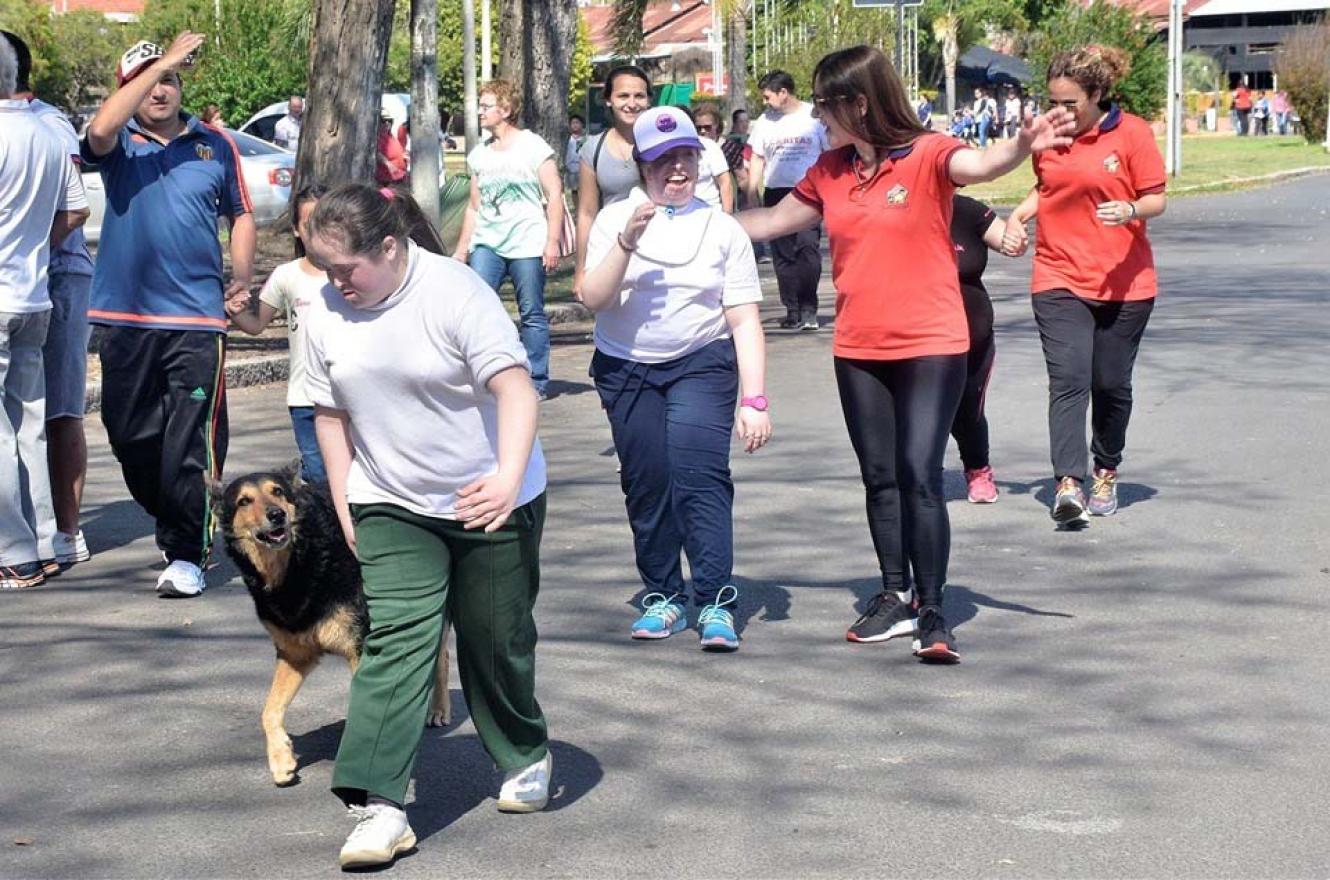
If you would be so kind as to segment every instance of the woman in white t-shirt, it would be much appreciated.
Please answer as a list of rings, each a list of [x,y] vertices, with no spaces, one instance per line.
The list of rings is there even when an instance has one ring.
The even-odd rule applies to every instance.
[[[340,853],[343,867],[384,864],[416,843],[402,807],[427,714],[446,610],[455,630],[463,689],[480,741],[505,775],[497,806],[502,811],[531,812],[546,806],[551,768],[545,720],[534,695],[535,600],[539,584],[539,545],[545,510],[545,465],[536,433],[538,406],[522,346],[502,303],[473,271],[454,260],[427,251],[409,239],[405,192],[389,198],[371,187],[348,183],[325,194],[309,219],[306,240],[311,262],[329,275],[307,326],[307,391],[316,408],[315,425],[339,522],[360,561],[370,625],[354,680],[331,787],[359,820]]]
[[[676,107],[657,107],[640,114],[633,130],[643,187],[600,212],[589,235],[582,301],[597,314],[592,375],[611,424],[640,575],[647,593],[630,634],[639,639],[664,639],[687,627],[687,593],[681,571],[681,553],[688,555],[703,650],[733,651],[740,641],[733,625],[738,593],[731,580],[733,562],[732,481],[729,465],[730,433],[736,421],[735,404],[742,386],[737,429],[749,453],[765,444],[772,434],[764,390],[764,339],[758,309],[762,295],[749,239],[732,216],[711,209],[694,196],[701,145],[689,116]]]
[[[479,97],[480,127],[491,137],[473,148],[466,160],[471,179],[471,194],[454,256],[467,263],[497,292],[506,277],[511,279],[516,291],[521,336],[537,392],[543,398],[547,392],[550,343],[549,325],[543,298],[547,273],[558,267],[563,215],[562,184],[552,148],[536,133],[516,127],[523,101],[515,86],[503,80],[492,80],[482,85]]]
[[[721,147],[719,140],[724,128],[720,109],[714,104],[702,103],[691,114],[704,150],[699,160],[699,172],[695,194],[710,205],[721,209],[726,213],[734,213],[735,191],[733,177],[730,171],[729,163]]]

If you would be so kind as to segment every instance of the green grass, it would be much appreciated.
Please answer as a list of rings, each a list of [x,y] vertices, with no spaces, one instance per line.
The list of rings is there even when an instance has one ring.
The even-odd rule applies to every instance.
[[[1177,194],[1243,188],[1241,180],[1281,171],[1314,166],[1330,168],[1330,155],[1320,146],[1307,144],[1301,137],[1255,137],[1243,138],[1219,135],[1184,136],[1182,144],[1182,174],[1169,181],[1169,192]],[[1033,175],[1028,161],[1008,176],[989,183],[966,188],[966,194],[991,204],[1011,205],[1023,198],[1033,184]]]

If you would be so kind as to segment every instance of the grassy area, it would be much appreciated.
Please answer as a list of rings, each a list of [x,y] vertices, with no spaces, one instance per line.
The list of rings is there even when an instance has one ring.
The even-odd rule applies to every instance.
[[[1314,166],[1330,168],[1330,155],[1322,147],[1308,144],[1300,137],[1241,138],[1221,135],[1184,136],[1182,144],[1182,173],[1168,184],[1170,192],[1181,193],[1200,186],[1209,191],[1237,188],[1239,180],[1282,171]],[[967,188],[966,194],[991,204],[1008,205],[1017,203],[1034,183],[1030,165],[1026,163],[1011,174],[994,182]]]

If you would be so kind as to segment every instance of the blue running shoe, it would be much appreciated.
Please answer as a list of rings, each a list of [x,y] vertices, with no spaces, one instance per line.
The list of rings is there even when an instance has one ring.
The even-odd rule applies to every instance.
[[[686,609],[683,604],[677,602],[678,594],[667,597],[661,593],[650,593],[642,599],[643,615],[632,625],[631,636],[635,639],[664,639],[687,628]]]
[[[703,607],[698,618],[698,625],[700,633],[700,643],[703,650],[712,651],[733,651],[739,648],[739,638],[734,628],[733,614],[723,606],[734,604],[737,600],[737,588],[729,584],[720,589],[714,603]]]

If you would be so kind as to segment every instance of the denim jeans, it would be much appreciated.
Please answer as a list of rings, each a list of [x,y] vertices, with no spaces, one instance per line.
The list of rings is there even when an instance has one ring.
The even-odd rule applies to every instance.
[[[314,425],[314,407],[288,407],[296,442],[301,458],[301,475],[304,480],[311,482],[327,482],[326,470],[317,441]]]
[[[45,426],[45,376],[43,362],[43,347],[51,314],[50,309],[33,313],[0,312],[0,400],[4,403],[0,416],[0,565],[13,566],[54,557],[55,518],[51,495]]]
[[[481,246],[474,249],[469,256],[469,265],[497,293],[505,277],[511,277],[515,288],[520,320],[519,334],[530,363],[532,381],[538,392],[545,395],[549,377],[550,337],[548,317],[545,312],[543,299],[546,276],[540,257],[508,259],[499,255],[489,248]]]

